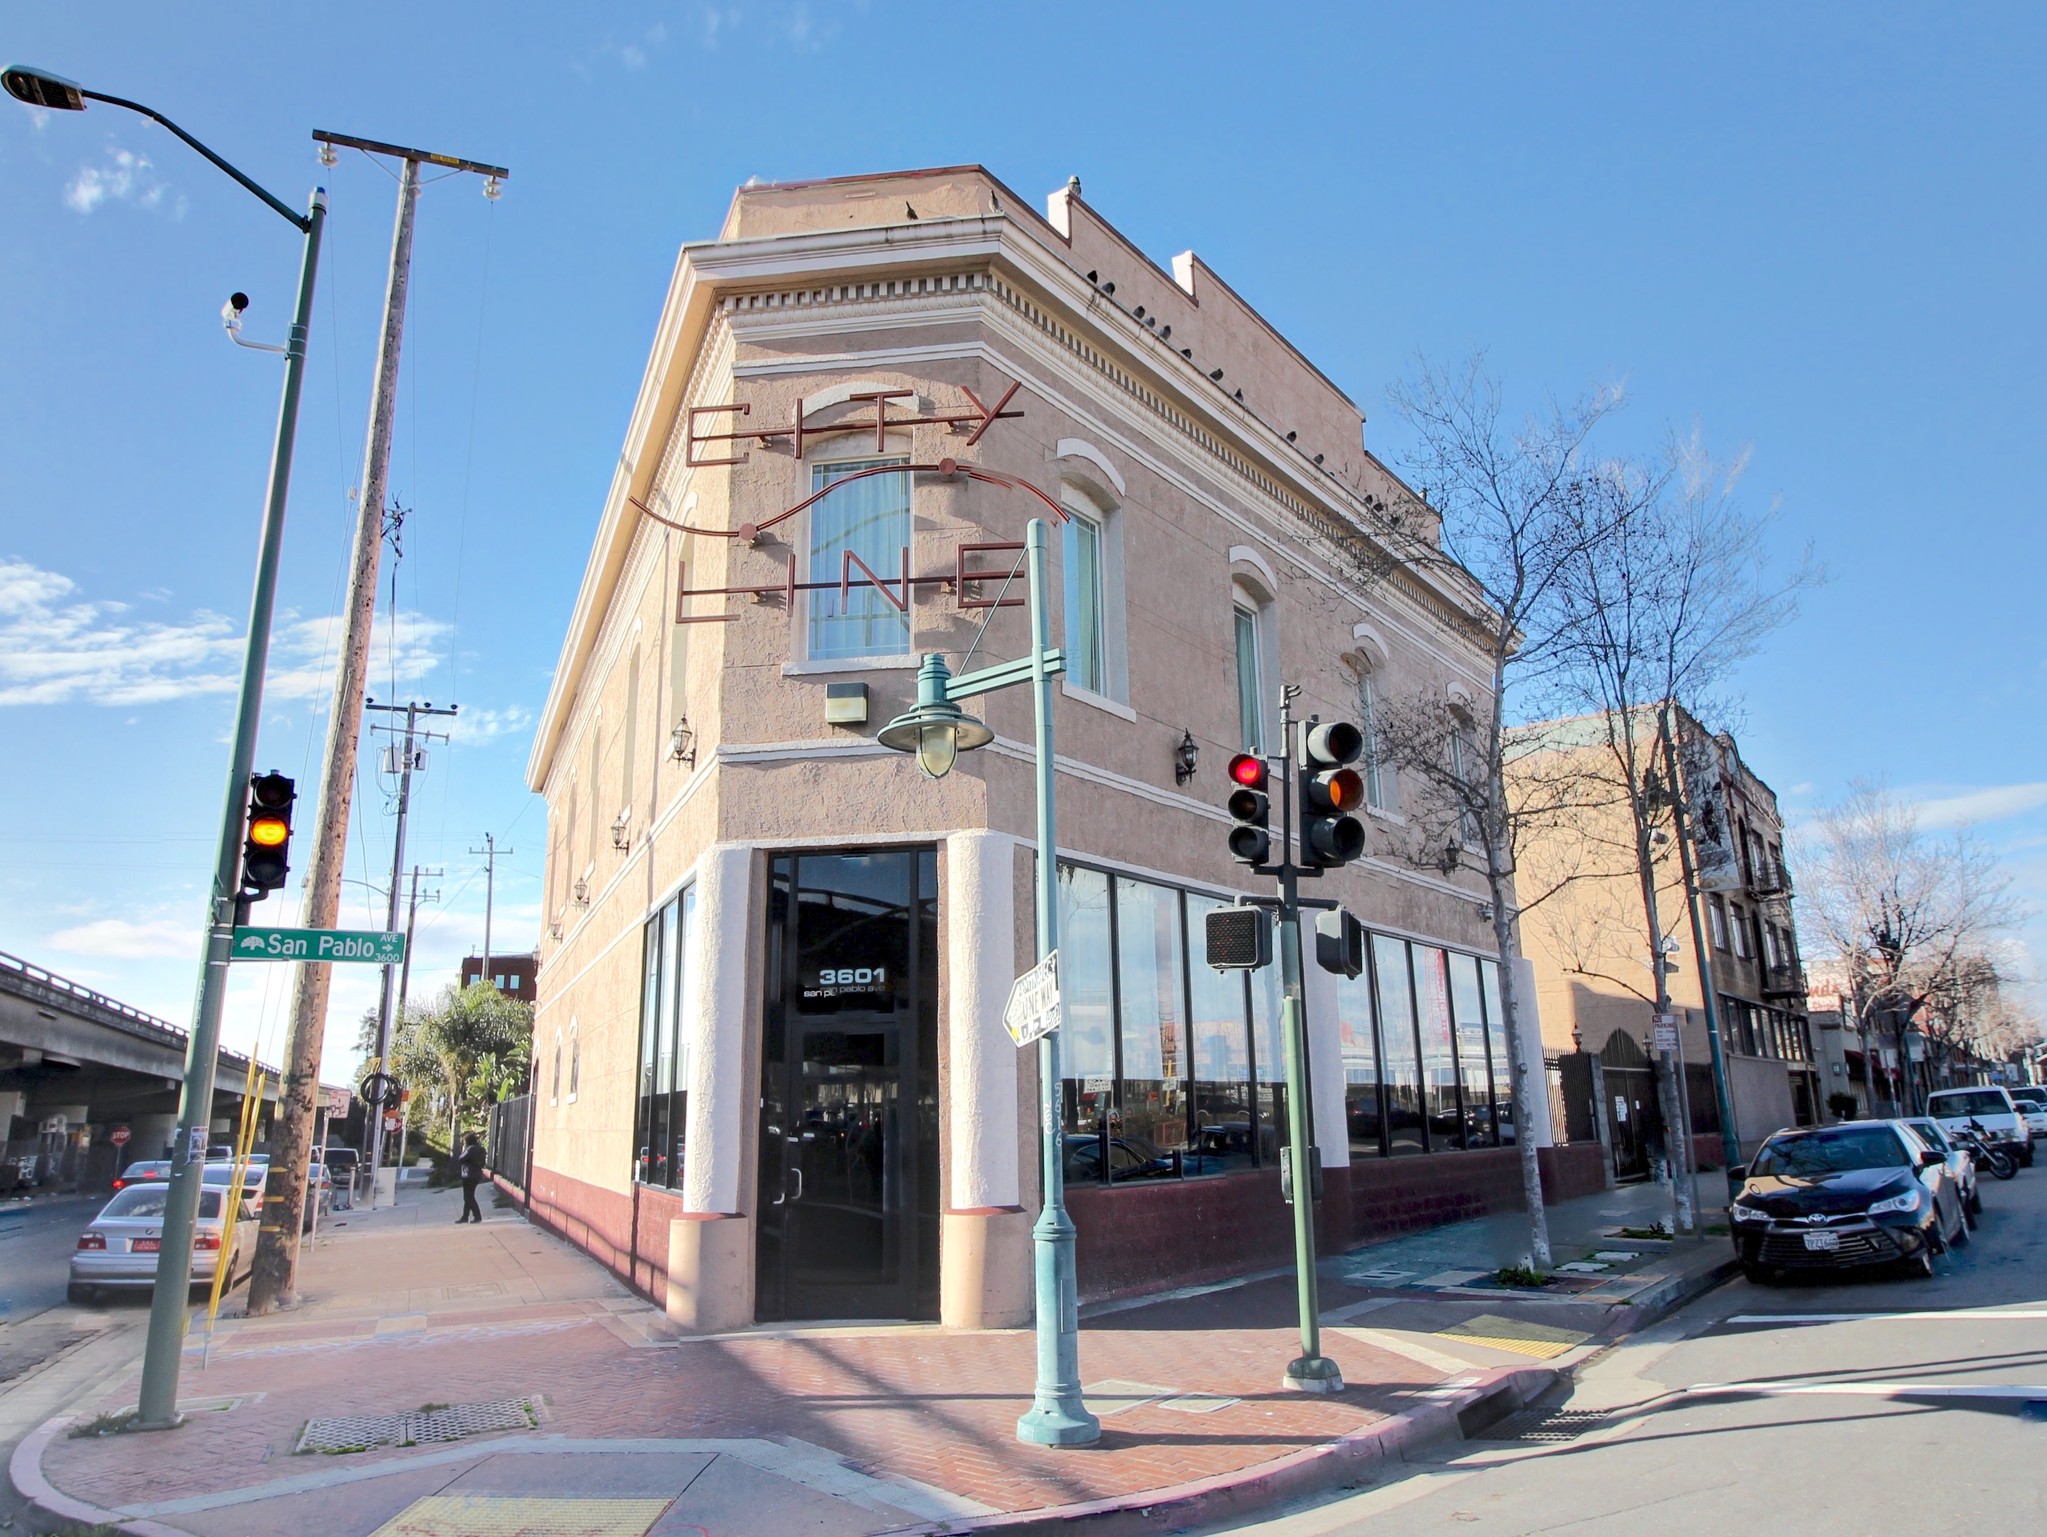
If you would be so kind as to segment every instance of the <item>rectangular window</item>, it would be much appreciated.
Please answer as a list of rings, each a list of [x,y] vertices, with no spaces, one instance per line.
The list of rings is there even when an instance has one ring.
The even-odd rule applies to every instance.
[[[1410,949],[1414,969],[1424,1091],[1424,1103],[1432,1148],[1440,1151],[1462,1146],[1462,1125],[1457,1068],[1453,1044],[1452,1013],[1447,981],[1445,952],[1438,948],[1413,944]]]
[[[1367,804],[1374,809],[1385,809],[1387,802],[1384,790],[1384,775],[1381,768],[1376,717],[1377,706],[1375,685],[1371,673],[1360,674],[1358,689],[1358,726],[1364,742],[1357,767],[1364,780]]]
[[[1247,973],[1251,995],[1252,1017],[1252,1046],[1259,1133],[1259,1156],[1262,1163],[1277,1163],[1280,1147],[1288,1141],[1285,1058],[1279,967],[1275,964]]]
[[[643,932],[644,967],[640,1020],[639,1080],[635,1124],[635,1178],[642,1183],[668,1188],[679,1186],[683,1172],[689,1062],[688,1030],[684,1016],[686,969],[695,930],[695,892],[692,884],[647,920]]]
[[[1750,941],[1751,937],[1748,916],[1740,907],[1731,907],[1730,914],[1735,956],[1746,961],[1752,957]]]
[[[1339,1038],[1339,1053],[1343,1068],[1346,1124],[1351,1157],[1378,1156],[1384,1153],[1384,1120],[1379,1085],[1377,1032],[1372,1004],[1369,971],[1356,979],[1338,978],[1335,984]]]
[[[1257,613],[1240,604],[1234,607],[1234,635],[1238,705],[1240,720],[1240,751],[1254,753],[1262,750],[1263,735],[1261,714],[1263,691]]]
[[[1114,881],[1117,951],[1117,993],[1120,1021],[1120,1098],[1123,1133],[1139,1156],[1185,1150],[1188,1130],[1186,1029],[1182,995],[1184,973],[1179,893],[1159,885],[1118,877]]]
[[[635,644],[629,657],[625,714],[622,726],[620,781],[620,810],[629,813],[632,805],[637,753],[637,730],[641,675],[641,649]]]
[[[1108,1134],[1116,1117],[1114,988],[1109,876],[1099,871],[1062,864],[1058,871],[1060,988],[1064,1003],[1063,1046],[1063,1125],[1069,1136],[1068,1173],[1076,1173],[1074,1138],[1083,1133]],[[1104,1165],[1096,1161],[1091,1167],[1096,1178]]]
[[[1450,993],[1458,1067],[1463,1093],[1463,1145],[1474,1147],[1496,1145],[1492,1112],[1493,1088],[1488,1066],[1487,1034],[1477,959],[1468,955],[1452,953],[1448,956]]]
[[[1729,949],[1729,941],[1726,906],[1722,896],[1713,893],[1708,902],[1709,925],[1712,943],[1715,949],[1725,952]]]
[[[1467,848],[1476,848],[1480,842],[1480,826],[1476,808],[1484,797],[1484,787],[1475,781],[1479,768],[1478,757],[1468,724],[1453,725],[1449,738],[1450,768],[1456,787],[1458,810],[1458,835],[1460,843]]]
[[[1064,594],[1066,677],[1074,686],[1100,694],[1107,694],[1103,615],[1102,532],[1100,525],[1079,514],[1071,514],[1064,528]]]
[[[1373,933],[1371,947],[1372,965],[1381,1031],[1381,1071],[1385,1089],[1388,1150],[1395,1155],[1426,1152],[1418,1047],[1416,1041],[1413,995],[1405,941]]]
[[[1482,994],[1486,1012],[1490,1063],[1495,1092],[1496,1132],[1501,1145],[1511,1145],[1517,1140],[1514,1122],[1512,1041],[1503,1010],[1500,983],[1500,968],[1496,961],[1480,960]]]
[[[875,585],[861,570],[862,565],[879,581],[900,580],[904,550],[911,544],[910,479],[908,473],[870,475],[841,486],[836,483],[856,471],[906,463],[899,459],[874,459],[813,466],[813,492],[834,487],[810,508],[808,580],[836,585],[809,593],[808,656],[815,660],[904,655],[911,649],[908,605]]]
[[[1194,1084],[1190,1152],[1185,1164],[1188,1173],[1221,1173],[1253,1166],[1252,1091],[1245,978],[1239,973],[1213,970],[1205,964],[1202,953],[1206,914],[1229,904],[1191,892],[1186,896],[1187,932],[1192,938],[1188,968],[1190,1033]]]

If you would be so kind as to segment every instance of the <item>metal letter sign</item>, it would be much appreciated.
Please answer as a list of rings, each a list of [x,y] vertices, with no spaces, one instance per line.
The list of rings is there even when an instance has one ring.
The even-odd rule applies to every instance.
[[[1005,1004],[1004,1025],[1018,1047],[1026,1046],[1057,1029],[1063,1021],[1063,1007],[1058,978],[1058,954],[1056,949],[1032,968],[1015,979]]]
[[[403,932],[351,931],[256,927],[236,927],[230,957],[237,961],[289,961],[350,962],[395,965],[404,961],[405,939]]]

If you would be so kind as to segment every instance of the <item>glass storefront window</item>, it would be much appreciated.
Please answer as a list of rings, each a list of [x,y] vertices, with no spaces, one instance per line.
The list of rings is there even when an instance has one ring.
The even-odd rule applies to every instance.
[[[1060,989],[1064,999],[1063,1050],[1063,1124],[1068,1134],[1110,1131],[1116,1118],[1113,953],[1109,908],[1109,877],[1100,871],[1063,865],[1058,872]]]
[[[1355,979],[1338,977],[1335,987],[1338,1014],[1339,1052],[1344,1074],[1345,1115],[1351,1157],[1380,1155],[1384,1150],[1383,1112],[1380,1100],[1377,1041],[1368,972]]]
[[[1114,884],[1121,1058],[1120,1075],[1123,1134],[1135,1145],[1161,1153],[1185,1149],[1188,1130],[1186,1029],[1182,999],[1183,963],[1179,893],[1154,884],[1119,878]]]
[[[1468,1147],[1495,1146],[1496,1139],[1491,1111],[1492,1093],[1488,1063],[1487,1034],[1476,957],[1454,953],[1448,955],[1450,994],[1456,1050],[1464,1101],[1463,1144]]]
[[[1490,1062],[1495,1090],[1495,1124],[1498,1141],[1504,1146],[1515,1143],[1511,1045],[1501,1000],[1499,966],[1496,961],[1481,959],[1479,963],[1483,1001],[1486,1015]]]
[[[1381,1030],[1381,1070],[1385,1088],[1388,1150],[1395,1155],[1425,1152],[1422,1091],[1414,1018],[1413,994],[1408,967],[1407,942],[1386,935],[1372,934],[1372,964]]]
[[[1462,1147],[1462,1123],[1444,950],[1430,946],[1414,945],[1410,948],[1414,971],[1424,1093],[1424,1107],[1433,1148],[1440,1150]]]
[[[681,1182],[686,1131],[689,1046],[684,1010],[686,969],[695,923],[695,892],[692,884],[646,921],[643,932],[644,973],[640,1013],[639,1077],[635,1120],[634,1178],[642,1183],[673,1189]]]
[[[1245,981],[1240,973],[1212,970],[1202,959],[1206,915],[1229,904],[1193,892],[1186,895],[1187,932],[1193,939],[1188,968],[1190,1037],[1194,1081],[1190,1146],[1184,1167],[1188,1174],[1220,1173],[1253,1166],[1252,1097]]]

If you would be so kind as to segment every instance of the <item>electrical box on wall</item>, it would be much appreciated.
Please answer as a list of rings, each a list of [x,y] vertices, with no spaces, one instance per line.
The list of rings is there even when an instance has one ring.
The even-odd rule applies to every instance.
[[[830,683],[826,685],[825,718],[826,724],[843,726],[864,725],[869,719],[868,684],[860,682],[850,683]]]

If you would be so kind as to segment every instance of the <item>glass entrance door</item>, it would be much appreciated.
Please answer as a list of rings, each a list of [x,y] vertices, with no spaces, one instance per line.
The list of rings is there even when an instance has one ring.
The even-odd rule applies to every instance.
[[[936,1316],[938,1200],[935,995],[936,861],[930,850],[778,856],[772,862],[761,1110],[756,1314],[763,1320],[809,1318],[919,1318]]]

